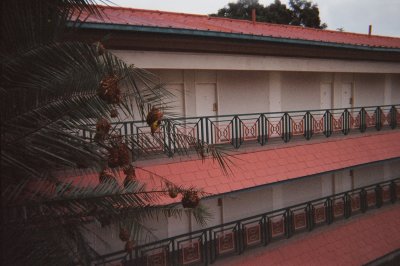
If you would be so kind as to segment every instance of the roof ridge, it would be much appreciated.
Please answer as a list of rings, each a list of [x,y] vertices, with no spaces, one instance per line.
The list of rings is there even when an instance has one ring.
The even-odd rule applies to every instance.
[[[124,10],[139,11],[141,11],[151,13],[156,13],[175,14],[191,16],[195,16],[208,18],[210,16],[206,15],[189,13],[178,12],[168,11],[159,10],[145,9],[129,7],[114,6],[100,5],[96,5],[99,7],[104,8],[108,8]]]
[[[124,10],[137,11],[151,13],[170,14],[188,16],[198,17],[205,18],[212,20],[221,20],[233,22],[238,22],[250,24],[267,25],[275,27],[287,28],[300,29],[308,31],[312,31],[321,32],[331,33],[339,35],[346,35],[374,38],[374,37],[390,39],[396,39],[394,40],[400,39],[400,37],[393,36],[375,35],[374,34],[370,35],[363,33],[349,32],[343,31],[343,32],[330,29],[319,29],[315,28],[296,25],[280,24],[268,22],[258,21],[254,22],[250,20],[242,19],[238,19],[223,17],[219,17],[207,15],[189,13],[166,11],[158,10],[144,9],[129,7],[114,6],[100,5],[96,5],[102,8],[110,8],[120,10]]]

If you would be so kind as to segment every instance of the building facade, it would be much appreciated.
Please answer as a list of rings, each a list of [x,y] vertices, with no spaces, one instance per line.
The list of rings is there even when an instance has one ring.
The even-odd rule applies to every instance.
[[[128,63],[155,73],[176,99],[172,107],[176,116],[185,118],[185,123],[175,129],[210,143],[224,144],[235,152],[231,176],[225,176],[217,166],[209,162],[204,163],[192,156],[140,161],[144,168],[166,177],[172,182],[188,187],[193,186],[210,194],[201,201],[213,215],[206,227],[216,226],[260,214],[278,210],[386,181],[399,185],[400,167],[400,69],[400,38],[376,36],[305,28],[165,12],[122,8],[104,7],[105,20],[90,18],[81,25],[78,38],[92,42],[108,34],[113,37],[104,42],[105,46]],[[157,239],[164,239],[203,229],[189,216],[161,218],[147,222]],[[95,248],[103,254],[119,250],[122,246],[114,230],[109,228],[102,231],[109,245],[104,245],[94,238]],[[135,134],[149,134],[138,121]]]

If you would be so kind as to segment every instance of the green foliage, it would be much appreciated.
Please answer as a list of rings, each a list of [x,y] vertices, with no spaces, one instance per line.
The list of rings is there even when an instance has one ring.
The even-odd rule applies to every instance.
[[[318,6],[310,1],[302,0],[290,0],[289,4],[289,8],[279,0],[275,0],[275,2],[267,6],[259,4],[258,0],[240,0],[235,3],[229,3],[226,7],[219,9],[216,14],[210,14],[210,16],[223,17],[230,18],[251,20],[252,9],[256,9],[256,20],[260,22],[268,22],[272,23],[293,25],[323,29],[327,27],[326,23],[321,23]]]
[[[146,219],[174,215],[190,212],[203,225],[210,214],[200,206],[192,210],[186,210],[172,206],[159,206],[159,198],[168,197],[169,180],[149,173],[150,179],[156,179],[158,186],[149,187],[135,179],[136,160],[131,156],[133,147],[137,150],[152,148],[151,143],[163,143],[157,136],[148,136],[144,143],[136,141],[136,136],[118,136],[118,129],[107,125],[113,116],[120,121],[122,116],[129,120],[145,118],[148,110],[152,107],[164,108],[168,103],[170,95],[151,73],[125,64],[122,60],[103,48],[100,43],[65,42],[62,37],[76,30],[78,20],[84,20],[87,15],[103,16],[91,0],[11,0],[2,2],[2,39],[0,55],[2,74],[2,82],[0,87],[1,145],[1,169],[3,220],[2,252],[4,265],[88,265],[92,259],[98,255],[84,236],[91,224],[96,223],[105,226],[118,222],[131,231],[130,238],[136,240],[142,234],[152,234],[145,224]],[[197,152],[203,158],[209,154],[223,164],[222,156],[215,147],[207,146],[206,154]],[[83,129],[98,136],[95,142],[80,134]],[[195,143],[203,152],[204,144],[182,136],[180,140]],[[117,147],[116,165],[110,166],[111,153]],[[176,186],[181,194],[190,189]],[[67,179],[65,173],[72,173],[75,178]],[[176,143],[181,147],[189,147],[188,143]],[[65,27],[70,22],[76,26]]]

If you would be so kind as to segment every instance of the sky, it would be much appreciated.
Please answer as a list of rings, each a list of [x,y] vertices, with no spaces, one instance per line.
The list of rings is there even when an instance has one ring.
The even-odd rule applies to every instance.
[[[368,33],[369,25],[372,25],[372,34],[376,35],[393,36],[400,37],[400,0],[313,0],[312,2],[318,5],[320,12],[320,17],[322,21],[328,24],[328,29],[335,30],[342,27],[346,32]],[[215,13],[230,2],[236,2],[236,0],[110,0],[118,6],[177,12],[197,14],[206,14]],[[271,4],[275,0],[258,0],[263,6]],[[287,4],[290,0],[281,0],[282,3]]]

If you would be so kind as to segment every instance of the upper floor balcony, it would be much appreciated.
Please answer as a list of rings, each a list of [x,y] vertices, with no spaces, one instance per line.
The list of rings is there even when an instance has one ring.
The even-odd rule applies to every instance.
[[[170,156],[193,149],[200,143],[207,145],[217,145],[227,148],[239,149],[245,147],[264,146],[274,143],[284,143],[296,141],[326,138],[334,136],[345,136],[351,134],[357,134],[376,131],[396,129],[400,124],[400,104],[393,105],[371,106],[323,110],[311,110],[227,115],[195,117],[166,118],[162,120],[157,132],[152,133],[148,124],[144,121],[131,121],[114,123],[115,130],[121,134],[132,145],[132,149],[137,158],[142,158],[148,155],[166,154]],[[91,131],[84,130],[80,133],[85,137],[92,140],[95,134],[95,130]]]

